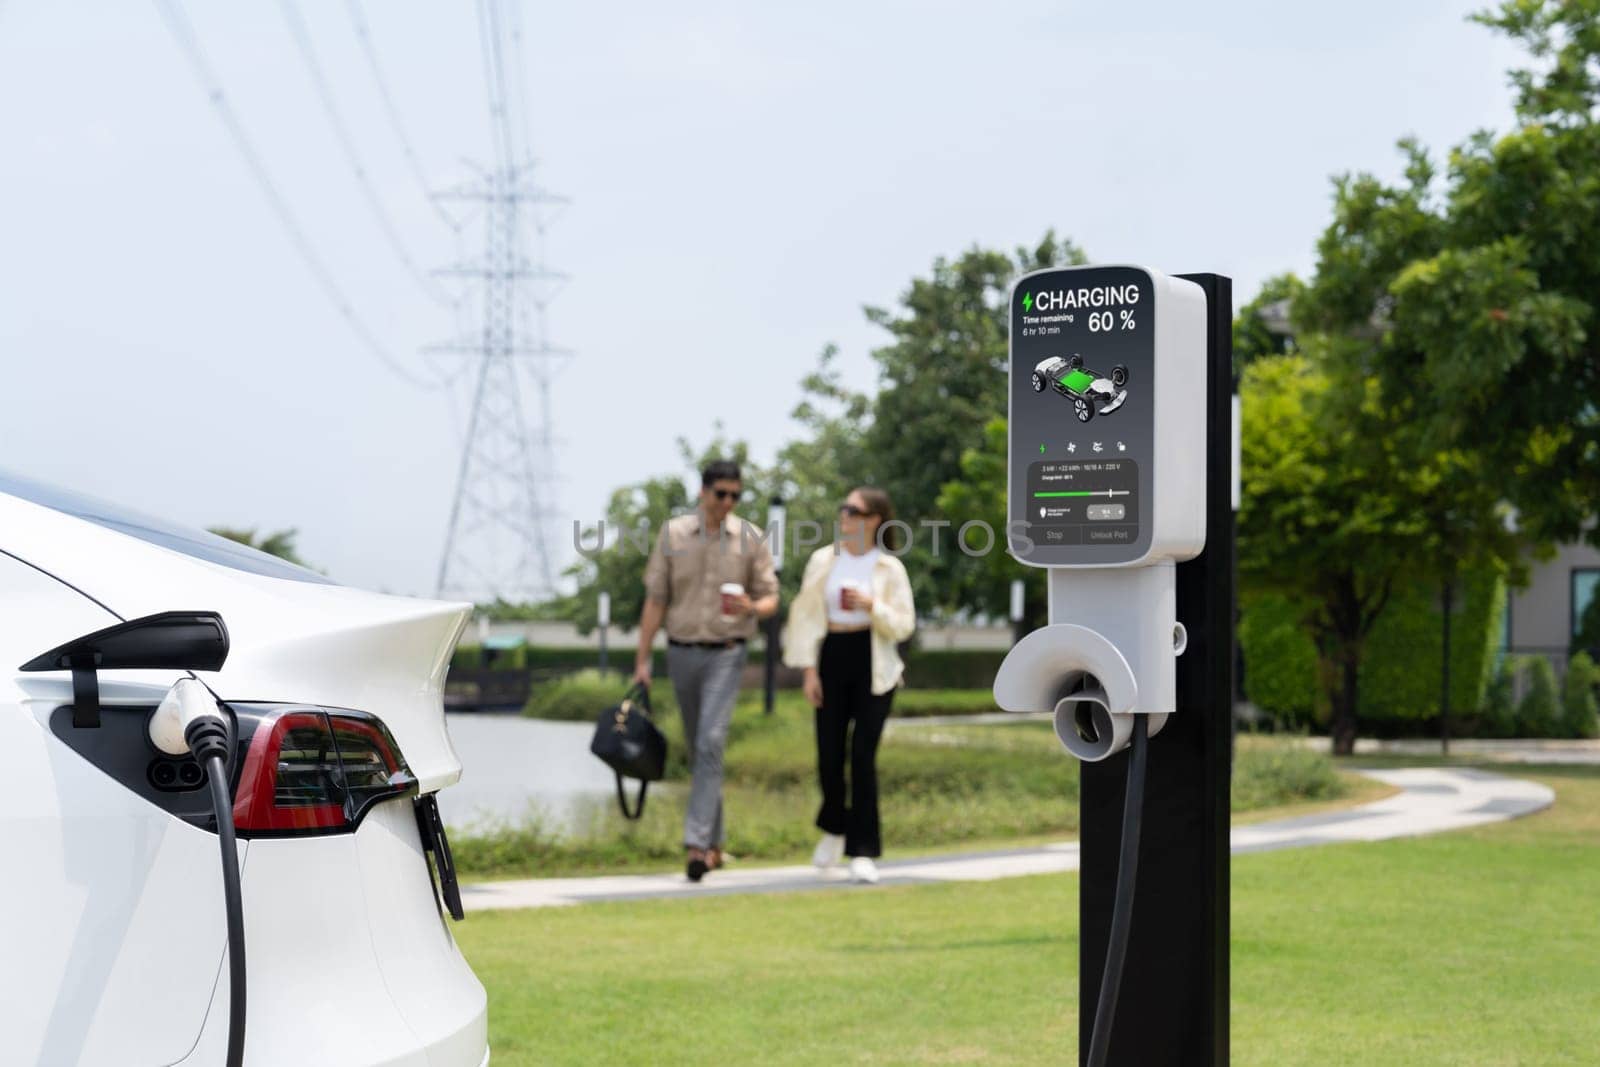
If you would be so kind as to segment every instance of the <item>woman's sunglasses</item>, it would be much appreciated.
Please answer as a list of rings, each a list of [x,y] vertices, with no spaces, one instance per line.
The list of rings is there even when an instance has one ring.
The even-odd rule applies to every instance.
[[[851,517],[863,517],[872,514],[872,512],[861,509],[849,503],[840,504],[839,510],[840,516]]]

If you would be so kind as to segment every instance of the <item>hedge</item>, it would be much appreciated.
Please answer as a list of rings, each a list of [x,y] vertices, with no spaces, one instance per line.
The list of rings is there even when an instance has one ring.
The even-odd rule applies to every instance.
[[[1244,663],[1244,691],[1247,699],[1286,726],[1305,726],[1319,718],[1315,711],[1321,699],[1317,683],[1317,656],[1314,644],[1301,627],[1299,612],[1291,601],[1282,596],[1265,596],[1253,601],[1242,611],[1238,629],[1238,638]]]
[[[991,689],[996,674],[1007,650],[982,649],[978,650],[921,649],[914,646],[903,654],[905,662],[905,684],[910,689],[931,689],[952,690]]]
[[[913,647],[904,652],[907,686],[920,689],[989,689],[1006,650],[924,650]],[[522,646],[514,649],[499,650],[492,665],[495,669],[528,669],[548,673],[562,673],[594,668],[598,665],[598,649],[588,648]],[[460,645],[456,650],[451,663],[452,669],[473,670],[485,667],[484,649],[477,645]],[[635,646],[630,642],[623,646],[610,648],[609,663],[612,670],[630,670]],[[764,662],[765,652],[762,643],[756,642],[749,647],[749,660],[753,663]],[[658,676],[666,674],[664,651],[655,652],[655,671]]]
[[[491,668],[512,670],[529,669],[544,673],[560,673],[597,668],[599,660],[598,649],[579,647],[546,647],[521,646],[511,649],[495,650]],[[484,647],[477,645],[459,645],[451,659],[451,669],[470,670],[486,667]],[[631,642],[623,646],[614,646],[609,649],[608,662],[611,670],[631,670],[635,648]],[[654,655],[657,672],[664,671],[665,654],[658,649]]]
[[[1442,620],[1435,587],[1421,584],[1396,590],[1369,637],[1359,679],[1359,716],[1370,721],[1424,720],[1438,715]],[[1248,700],[1287,725],[1301,725],[1324,719],[1315,645],[1303,627],[1297,605],[1283,596],[1263,595],[1246,602],[1238,632],[1244,664],[1244,691]],[[1498,576],[1477,575],[1466,578],[1455,593],[1459,608],[1452,620],[1450,696],[1453,713],[1472,715],[1483,709],[1500,639],[1506,591]]]
[[[535,682],[523,713],[530,717],[571,721],[593,721],[600,711],[620,701],[629,687],[628,678],[613,672],[604,674],[593,668]],[[658,714],[676,714],[676,706],[670,683],[651,685],[651,707]]]

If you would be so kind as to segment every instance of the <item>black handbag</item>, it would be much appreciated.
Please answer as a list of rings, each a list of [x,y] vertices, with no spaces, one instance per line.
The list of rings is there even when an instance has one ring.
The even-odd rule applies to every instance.
[[[618,802],[625,819],[636,820],[642,815],[648,784],[664,777],[667,752],[667,740],[651,720],[648,686],[637,684],[628,690],[620,704],[607,709],[599,715],[590,748],[591,752],[612,768],[615,775]],[[623,777],[635,778],[641,781],[634,810],[630,812],[626,798]]]

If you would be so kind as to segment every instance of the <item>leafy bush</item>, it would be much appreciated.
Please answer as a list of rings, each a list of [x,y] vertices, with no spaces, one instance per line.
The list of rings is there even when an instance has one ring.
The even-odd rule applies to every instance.
[[[999,710],[995,704],[991,686],[969,689],[926,689],[905,687],[896,692],[892,707],[894,716],[910,718],[928,716],[970,715],[994,713]]]
[[[913,647],[903,655],[906,664],[905,681],[908,688],[927,689],[977,689],[990,687],[1001,662],[1006,654],[1006,650],[984,649],[977,650],[929,649]]]
[[[1545,738],[1557,736],[1560,729],[1560,706],[1554,670],[1549,660],[1543,656],[1528,657],[1526,668],[1528,687],[1517,708],[1517,728],[1521,736],[1533,738]]]
[[[1600,705],[1596,696],[1596,686],[1600,681],[1600,671],[1591,657],[1585,652],[1579,652],[1570,657],[1563,685],[1562,731],[1565,736],[1576,738],[1593,738],[1600,735]]]
[[[1360,675],[1360,716],[1378,720],[1432,719],[1439,714],[1439,691],[1442,662],[1442,620],[1436,585],[1423,584],[1397,590],[1371,632]],[[1454,593],[1457,612],[1452,618],[1450,705],[1457,713],[1480,707],[1492,671],[1501,636],[1505,596],[1504,584],[1492,572],[1465,576]]]
[[[1239,811],[1279,806],[1299,801],[1331,800],[1343,795],[1347,788],[1324,751],[1278,741],[1264,744],[1241,740],[1237,747],[1231,790],[1232,810]]]
[[[616,672],[602,673],[594,668],[535,682],[523,713],[529,717],[569,721],[593,721],[602,710],[620,701],[630,685],[627,678]],[[676,707],[670,684],[656,683],[651,688],[652,707],[659,714],[676,714]]]
[[[499,651],[487,665],[483,646],[463,644],[456,648],[451,661],[451,669],[473,670],[491,666],[496,669],[527,669],[547,673],[560,673],[595,668],[598,664],[598,648],[521,646],[516,649]],[[610,652],[610,665],[619,670],[631,666],[635,645],[630,641],[624,644],[613,643]],[[653,658],[658,675],[664,673],[665,654],[658,649]],[[761,653],[758,645],[751,653],[752,659],[759,659]]]
[[[1370,635],[1360,672],[1360,718],[1369,721],[1429,720],[1438,714],[1442,619],[1437,602],[1437,589],[1429,584],[1397,589]],[[1321,718],[1313,712],[1319,702],[1316,647],[1302,625],[1297,604],[1276,594],[1250,598],[1243,609],[1238,634],[1244,660],[1245,697],[1284,724],[1306,725]],[[1465,578],[1455,596],[1461,610],[1452,618],[1451,705],[1458,714],[1485,706],[1485,691],[1492,675],[1505,604],[1505,584],[1490,573]]]
[[[1480,723],[1484,732],[1490,736],[1504,738],[1516,737],[1517,732],[1517,708],[1514,696],[1516,675],[1520,669],[1519,658],[1505,655],[1496,666],[1486,689],[1480,713]]]
[[[1317,657],[1314,645],[1301,627],[1299,611],[1291,601],[1281,596],[1262,596],[1251,601],[1243,611],[1238,630],[1238,638],[1244,658],[1244,691],[1248,700],[1286,725],[1306,725],[1313,721],[1317,701]]]

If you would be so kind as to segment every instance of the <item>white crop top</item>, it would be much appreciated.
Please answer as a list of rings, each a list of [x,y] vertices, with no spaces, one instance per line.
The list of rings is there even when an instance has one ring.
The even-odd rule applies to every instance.
[[[875,547],[859,555],[841,549],[837,552],[824,587],[828,621],[833,624],[852,626],[864,626],[870,624],[871,616],[866,610],[846,610],[841,605],[841,590],[848,585],[870,596],[872,572],[881,551]]]

